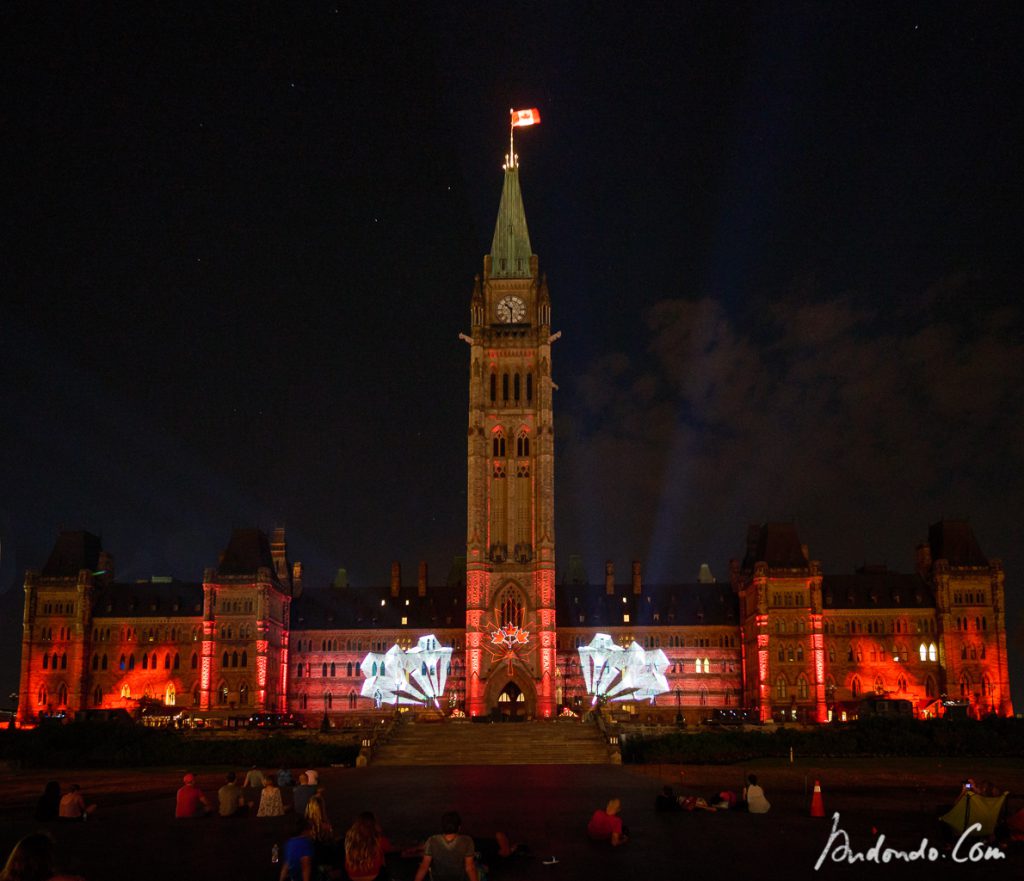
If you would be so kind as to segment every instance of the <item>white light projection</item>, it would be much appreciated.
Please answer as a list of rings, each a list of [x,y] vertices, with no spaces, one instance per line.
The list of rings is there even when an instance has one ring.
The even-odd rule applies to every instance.
[[[617,645],[608,634],[597,633],[589,645],[578,647],[582,671],[588,693],[593,696],[592,705],[601,700],[613,701],[650,699],[652,703],[657,695],[669,692],[669,687],[665,674],[669,664],[668,658],[661,649],[646,651],[635,641],[627,649]]]
[[[361,670],[364,680],[361,690],[361,696],[371,698],[378,708],[386,703],[397,705],[418,705],[429,702],[440,708],[439,699],[444,692],[452,648],[441,646],[434,635],[419,637],[417,646],[406,651],[394,644],[385,654],[371,652],[367,654],[361,663]]]

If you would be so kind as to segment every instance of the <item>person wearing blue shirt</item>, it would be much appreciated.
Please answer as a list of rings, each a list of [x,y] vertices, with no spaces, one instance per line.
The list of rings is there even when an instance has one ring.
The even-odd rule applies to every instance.
[[[289,839],[285,845],[283,862],[279,881],[312,881],[314,870],[314,856],[313,823],[309,818],[301,817],[297,827],[300,833]]]

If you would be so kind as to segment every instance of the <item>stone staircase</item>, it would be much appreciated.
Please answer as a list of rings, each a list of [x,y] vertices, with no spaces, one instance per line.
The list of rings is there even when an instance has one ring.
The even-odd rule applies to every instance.
[[[614,761],[609,747],[600,731],[593,724],[583,724],[576,720],[512,723],[471,723],[466,721],[424,722],[406,721],[396,728],[388,742],[377,747],[371,761],[372,765],[469,765],[554,764],[608,764]]]

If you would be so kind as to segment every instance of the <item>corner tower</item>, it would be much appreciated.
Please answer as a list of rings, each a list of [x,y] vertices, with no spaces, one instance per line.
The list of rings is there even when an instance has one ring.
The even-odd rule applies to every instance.
[[[501,200],[490,253],[484,257],[482,277],[476,276],[471,303],[471,336],[462,335],[471,347],[469,396],[467,514],[467,710],[473,717],[495,712],[512,717],[552,717],[555,712],[555,565],[551,345],[558,335],[551,334],[551,312],[547,286],[531,248],[520,187],[518,157],[512,152],[506,156]]]

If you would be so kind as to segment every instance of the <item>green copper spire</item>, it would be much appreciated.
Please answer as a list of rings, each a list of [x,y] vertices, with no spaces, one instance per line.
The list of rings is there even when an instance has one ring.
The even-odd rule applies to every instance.
[[[532,254],[518,175],[518,157],[511,153],[506,159],[504,167],[505,174],[501,199],[492,243],[490,274],[492,278],[531,278],[530,258]]]

